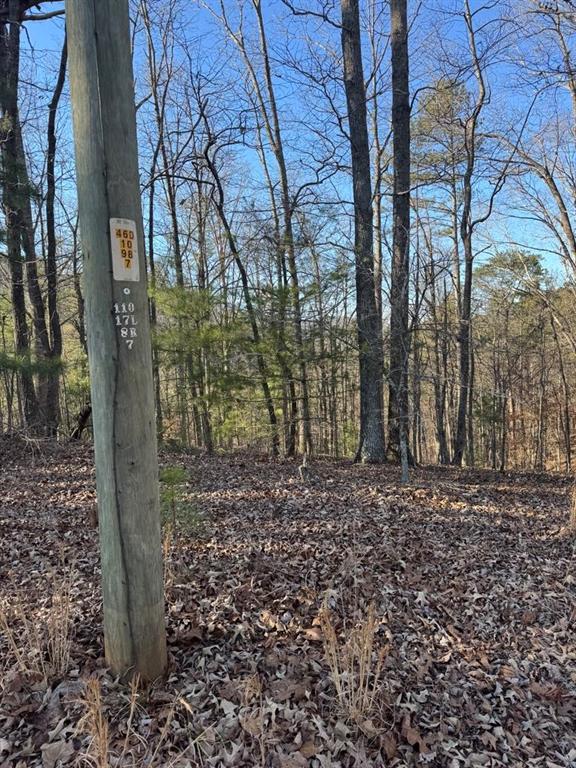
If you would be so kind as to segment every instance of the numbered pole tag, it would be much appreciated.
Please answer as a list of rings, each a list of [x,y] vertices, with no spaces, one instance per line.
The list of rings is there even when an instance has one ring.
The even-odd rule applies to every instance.
[[[110,218],[110,229],[113,273],[114,281],[139,281],[140,277],[139,268],[139,258],[136,226],[134,221],[121,218]]]

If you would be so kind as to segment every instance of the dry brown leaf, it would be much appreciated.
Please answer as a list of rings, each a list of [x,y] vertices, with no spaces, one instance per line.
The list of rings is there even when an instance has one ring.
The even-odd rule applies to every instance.
[[[74,748],[72,744],[64,740],[60,740],[50,743],[44,744],[41,748],[43,768],[55,768],[57,764],[65,765],[74,754]]]
[[[414,747],[418,747],[419,752],[423,754],[429,751],[428,745],[422,736],[419,729],[411,725],[410,715],[406,714],[403,720],[401,732],[404,737],[409,744]]]
[[[306,758],[310,758],[313,757],[320,752],[319,748],[315,743],[313,739],[309,739],[302,744],[298,751]]]
[[[388,760],[392,760],[396,756],[397,752],[397,743],[395,738],[393,734],[388,732],[381,736],[381,744],[385,754]]]
[[[280,756],[280,762],[281,768],[308,768],[309,763],[307,759],[302,755],[298,752],[292,753],[294,754],[284,756]]]
[[[323,636],[321,628],[318,626],[313,626],[308,628],[304,632],[304,636],[309,640],[313,642],[323,642]]]

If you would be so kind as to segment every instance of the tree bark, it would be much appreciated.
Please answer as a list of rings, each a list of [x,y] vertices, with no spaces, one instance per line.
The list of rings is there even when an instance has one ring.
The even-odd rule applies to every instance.
[[[7,252],[11,282],[11,294],[15,331],[15,351],[22,364],[18,373],[18,383],[24,418],[26,427],[34,431],[39,426],[39,408],[35,385],[29,364],[31,356],[30,335],[27,318],[23,259],[21,255],[21,200],[26,191],[20,188],[20,179],[18,143],[19,116],[18,101],[20,46],[20,0],[9,0],[7,17],[0,17],[0,154],[2,165],[2,203],[5,217]]]
[[[357,328],[359,351],[360,398],[360,433],[356,459],[365,462],[380,462],[384,460],[385,451],[382,421],[381,382],[383,374],[383,352],[376,298],[374,271],[372,190],[365,87],[363,71],[358,0],[341,0],[342,28],[341,36],[344,74],[351,151],[354,207]]]
[[[46,265],[48,324],[50,339],[49,359],[56,364],[62,356],[62,333],[57,301],[57,251],[55,217],[54,213],[56,189],[55,164],[57,140],[56,133],[56,116],[66,77],[67,55],[67,41],[65,37],[63,45],[57,80],[49,108],[47,135],[48,152],[47,157],[46,229],[47,240]],[[44,422],[49,436],[56,436],[60,420],[60,381],[59,370],[55,369],[50,374],[46,383],[46,395],[44,405]]]
[[[458,337],[459,353],[459,393],[457,422],[452,463],[459,467],[462,463],[467,442],[469,447],[473,450],[467,416],[472,400],[471,369],[472,319],[471,313],[474,252],[473,247],[473,236],[475,227],[478,222],[472,219],[473,178],[476,162],[477,124],[486,101],[486,88],[480,58],[477,51],[475,34],[473,26],[473,17],[468,0],[465,0],[464,18],[467,26],[470,51],[478,89],[476,100],[470,115],[464,125],[464,144],[466,163],[463,179],[463,203],[460,221],[460,237],[463,245],[464,257],[464,282],[462,290]]]
[[[401,444],[408,444],[408,366],[410,341],[409,326],[409,260],[410,238],[410,112],[407,7],[406,0],[390,0],[391,24],[392,78],[392,117],[394,174],[393,197],[393,240],[391,286],[389,392],[387,460],[398,463],[401,459]]]

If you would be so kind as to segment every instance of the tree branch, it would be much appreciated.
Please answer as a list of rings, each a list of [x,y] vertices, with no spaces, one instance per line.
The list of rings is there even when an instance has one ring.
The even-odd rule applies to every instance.
[[[27,14],[22,17],[22,21],[42,21],[51,19],[60,16],[64,16],[65,12],[64,8],[56,11],[47,12],[42,14]]]

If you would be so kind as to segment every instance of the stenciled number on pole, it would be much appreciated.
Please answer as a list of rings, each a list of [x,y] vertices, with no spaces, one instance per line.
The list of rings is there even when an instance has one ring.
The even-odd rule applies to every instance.
[[[138,282],[140,278],[139,256],[136,226],[134,221],[120,218],[110,218],[110,228],[113,274],[114,281],[123,281]]]
[[[115,281],[128,282],[137,282],[140,278],[139,258],[136,225],[134,221],[121,218],[110,218],[110,230],[113,276]],[[128,288],[124,288],[123,293],[126,298],[125,301],[114,303],[113,308],[114,319],[121,338],[126,344],[131,350],[137,337],[137,321],[135,315],[135,304],[128,298],[132,291]]]
[[[113,303],[113,309],[115,324],[119,330],[120,338],[125,341],[129,349],[132,349],[134,341],[137,337],[137,327],[138,323],[135,316],[135,305],[131,300]],[[130,288],[125,288],[123,292],[125,296],[130,296]]]

